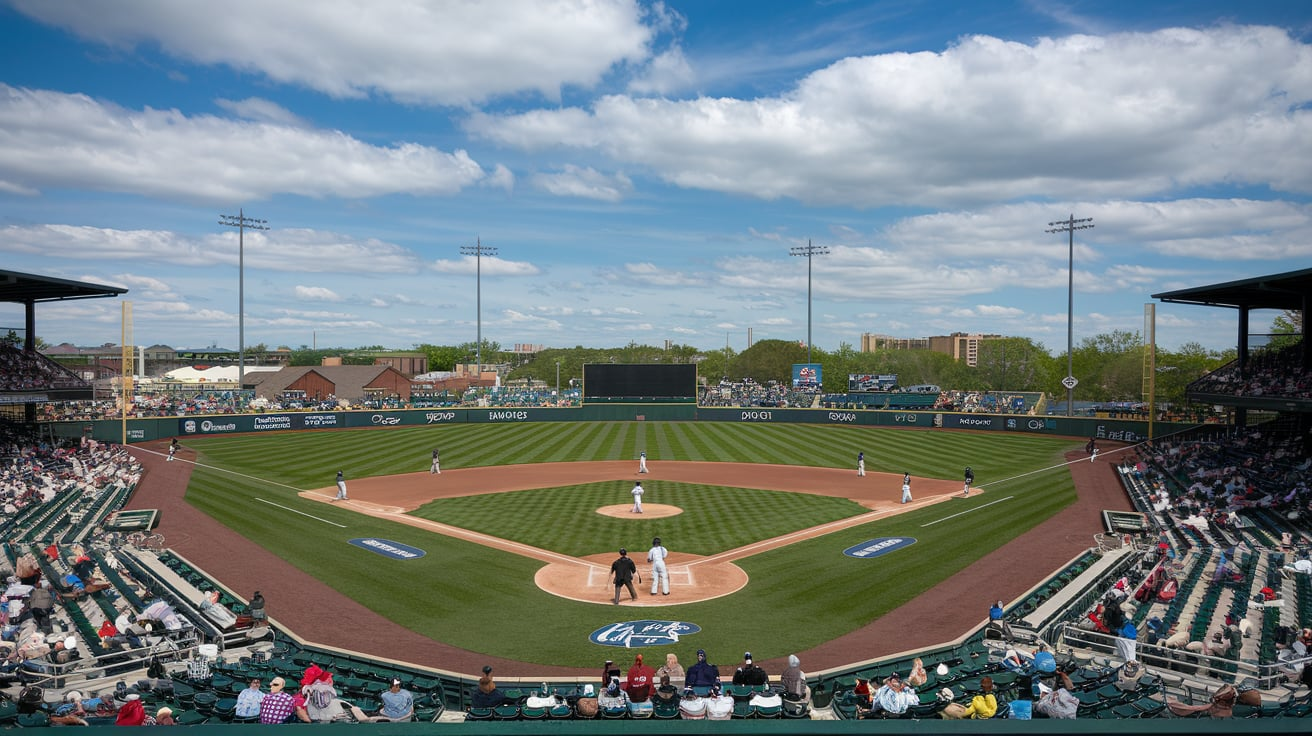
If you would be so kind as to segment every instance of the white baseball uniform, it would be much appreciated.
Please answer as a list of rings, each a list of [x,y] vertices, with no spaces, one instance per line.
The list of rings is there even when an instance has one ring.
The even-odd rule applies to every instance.
[[[656,595],[659,581],[664,595],[669,595],[669,578],[665,559],[669,556],[668,550],[663,545],[655,545],[649,551],[647,558],[651,565],[652,595]]]

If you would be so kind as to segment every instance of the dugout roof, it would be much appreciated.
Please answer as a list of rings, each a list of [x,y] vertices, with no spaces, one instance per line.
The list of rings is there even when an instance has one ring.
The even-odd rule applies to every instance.
[[[128,289],[123,288],[4,270],[0,270],[0,301],[19,303],[47,302],[88,298],[94,298],[118,296],[127,293]]]
[[[1272,309],[1302,311],[1308,294],[1312,292],[1312,269],[1301,270],[1155,294],[1151,297],[1165,302],[1209,306],[1254,309]]]

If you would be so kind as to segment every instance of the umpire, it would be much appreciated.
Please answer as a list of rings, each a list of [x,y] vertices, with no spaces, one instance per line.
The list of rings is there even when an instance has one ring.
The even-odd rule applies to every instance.
[[[613,604],[618,605],[622,587],[626,587],[633,601],[637,601],[637,595],[633,583],[634,577],[638,575],[636,564],[628,557],[626,548],[620,548],[619,553],[620,557],[611,564],[611,575],[613,579],[614,591]]]

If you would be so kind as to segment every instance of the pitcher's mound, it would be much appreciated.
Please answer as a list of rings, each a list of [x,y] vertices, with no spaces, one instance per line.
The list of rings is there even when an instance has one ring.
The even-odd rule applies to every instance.
[[[683,512],[682,508],[673,505],[657,504],[644,504],[642,514],[633,513],[631,504],[605,506],[597,508],[596,512],[602,515],[611,517],[640,519],[651,518],[662,518],[677,515]]]

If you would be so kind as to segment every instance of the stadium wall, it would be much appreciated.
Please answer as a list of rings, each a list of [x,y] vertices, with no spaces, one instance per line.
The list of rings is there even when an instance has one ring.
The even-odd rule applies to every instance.
[[[331,430],[478,423],[638,421],[699,421],[774,424],[797,423],[935,429],[965,429],[1101,439],[1133,443],[1148,439],[1148,422],[1136,420],[919,411],[739,408],[703,407],[685,404],[604,404],[570,408],[512,407],[319,412],[280,412],[256,414],[148,418],[123,420],[99,420],[50,423],[53,433],[65,437],[88,436],[101,441],[119,442],[126,426],[128,444],[171,438],[269,432]],[[1195,425],[1156,423],[1156,436],[1163,436]]]

